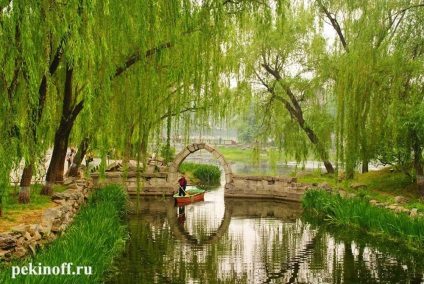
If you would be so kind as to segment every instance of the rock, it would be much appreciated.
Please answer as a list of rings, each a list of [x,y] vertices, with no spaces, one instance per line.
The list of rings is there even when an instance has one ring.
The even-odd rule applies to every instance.
[[[12,257],[19,259],[17,258],[21,258],[26,255],[28,251],[23,247],[21,246],[17,247],[16,246],[15,250],[12,255],[14,256]]]
[[[409,213],[409,210],[401,206],[398,206],[393,210],[397,213]]]
[[[106,172],[117,171],[121,170],[122,166],[123,165],[117,162],[115,162],[106,167],[106,171],[105,169]]]
[[[376,205],[378,202],[379,201],[372,199],[374,200],[370,200],[369,203],[372,205]]]
[[[352,183],[350,186],[350,188],[354,189],[358,189],[362,188],[365,189],[368,187],[364,184],[360,183]]]
[[[49,235],[51,231],[52,223],[50,222],[47,224],[42,224],[44,225],[40,226],[39,231],[43,236]]]
[[[350,193],[346,195],[346,198],[355,198],[357,195],[353,193]]]
[[[74,177],[70,177],[66,179],[63,183],[63,185],[68,186],[74,183],[75,181]]]
[[[17,244],[17,239],[11,236],[12,235],[4,234],[0,234],[0,250],[6,250],[15,247]]]
[[[19,246],[23,245],[25,241],[25,238],[23,237],[19,237],[17,240],[17,241],[16,245]]]
[[[68,189],[78,190],[82,189],[75,183],[74,183],[70,185],[69,184]]]
[[[68,200],[70,198],[70,194],[66,191],[58,193],[54,193],[51,198],[53,201],[58,200]]]
[[[23,234],[29,229],[29,225],[24,224],[20,224],[16,226],[15,226],[10,229],[10,231],[15,232],[17,232]]]
[[[25,232],[24,235],[25,239],[27,240],[31,240],[32,238],[30,233],[29,232]]]
[[[324,189],[328,190],[329,188],[331,191],[332,187],[326,182],[323,183],[318,185],[318,187]]]
[[[398,206],[395,204],[391,204],[393,205],[389,205],[384,208],[386,208],[390,210],[396,210]]]
[[[11,256],[11,251],[9,250],[0,250],[0,260],[9,260]]]
[[[346,192],[343,190],[339,190],[339,195],[342,197],[346,197]]]
[[[66,202],[64,199],[55,199],[52,201],[59,205],[63,205],[67,203]]]
[[[417,216],[418,210],[417,208],[414,208],[410,210],[410,215],[409,215],[411,218]]]
[[[56,207],[52,208],[49,208],[44,211],[42,217],[41,217],[43,221],[51,222],[53,220],[57,218],[61,218],[62,214],[60,208]]]
[[[400,204],[404,204],[409,202],[409,199],[403,196],[396,196],[394,199],[395,202]]]
[[[38,231],[37,230],[34,234],[33,239],[36,241],[40,240],[42,237]]]

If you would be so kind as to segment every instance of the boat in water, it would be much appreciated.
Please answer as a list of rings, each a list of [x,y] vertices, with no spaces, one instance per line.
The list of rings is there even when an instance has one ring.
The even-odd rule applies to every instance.
[[[187,195],[183,196],[179,196],[178,191],[177,193],[173,195],[175,201],[177,205],[186,204],[187,204],[199,201],[203,201],[204,199],[205,190],[197,189],[190,189],[185,191]]]

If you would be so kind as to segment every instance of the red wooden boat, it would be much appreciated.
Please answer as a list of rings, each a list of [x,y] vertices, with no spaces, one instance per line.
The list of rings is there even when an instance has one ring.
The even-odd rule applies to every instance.
[[[189,189],[191,190],[186,190],[186,195],[184,196],[179,196],[179,194],[177,193],[173,195],[175,201],[178,205],[182,204],[186,204],[195,202],[199,201],[203,201],[204,199],[205,190],[197,189]]]

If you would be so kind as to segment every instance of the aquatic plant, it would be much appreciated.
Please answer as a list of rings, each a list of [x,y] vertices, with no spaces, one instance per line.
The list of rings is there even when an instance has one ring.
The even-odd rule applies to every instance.
[[[218,166],[193,163],[183,163],[180,168],[181,173],[182,172],[190,172],[194,176],[192,177],[201,181],[201,183],[214,184],[219,184],[221,176],[221,172]]]
[[[302,201],[302,205],[307,212],[314,212],[323,217],[329,223],[338,226],[347,226],[359,228],[371,234],[382,235],[394,240],[407,242],[414,247],[422,247],[424,244],[424,220],[418,217],[412,218],[409,215],[402,213],[397,214],[385,208],[371,205],[366,198],[344,198],[339,195],[335,195],[321,190],[309,190],[305,195]]]

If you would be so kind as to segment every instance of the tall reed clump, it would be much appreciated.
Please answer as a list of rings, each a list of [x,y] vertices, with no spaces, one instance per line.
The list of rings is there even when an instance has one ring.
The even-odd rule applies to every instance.
[[[6,267],[0,275],[0,282],[7,283],[97,283],[102,281],[107,271],[111,266],[114,258],[122,253],[128,234],[124,220],[126,211],[127,195],[122,187],[115,185],[109,185],[104,188],[94,191],[87,204],[82,207],[71,226],[66,233],[33,258],[18,262],[12,263],[10,267]],[[31,264],[35,272],[43,271],[44,267],[50,267],[52,274],[56,267],[56,272],[61,271],[56,275],[27,275],[19,274],[12,280],[13,269],[17,270],[12,266],[27,267]],[[77,266],[84,266],[78,273]],[[38,267],[42,267],[40,271]]]
[[[309,212],[313,211],[324,217],[329,223],[336,225],[359,227],[371,234],[377,234],[384,235],[389,238],[398,241],[406,241],[410,246],[418,248],[424,247],[424,220],[418,217],[412,218],[408,215],[403,213],[396,214],[388,209],[371,205],[366,199],[358,198],[342,198],[341,196],[328,193],[322,190],[309,190],[305,195],[302,201],[303,208]]]
[[[194,178],[195,178],[201,181],[201,183],[214,184],[219,184],[221,176],[221,172],[218,166],[205,164],[202,164],[186,162],[181,165],[180,170],[182,172],[191,172]]]

